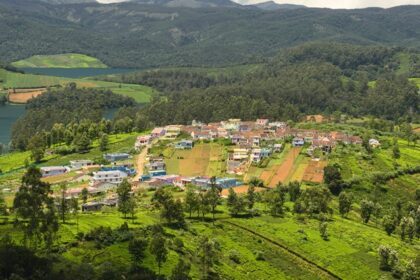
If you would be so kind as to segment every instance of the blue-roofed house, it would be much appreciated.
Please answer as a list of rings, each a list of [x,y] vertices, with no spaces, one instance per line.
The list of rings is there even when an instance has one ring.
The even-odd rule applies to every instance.
[[[178,149],[192,149],[194,144],[193,145],[193,141],[189,140],[181,140],[181,141],[175,144],[175,148]]]
[[[294,138],[293,138],[292,142],[292,146],[296,147],[303,146],[305,143],[303,138],[300,138],[296,137]]]

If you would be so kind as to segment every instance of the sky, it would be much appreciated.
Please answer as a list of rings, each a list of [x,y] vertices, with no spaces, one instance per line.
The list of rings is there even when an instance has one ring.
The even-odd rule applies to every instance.
[[[299,4],[304,5],[310,7],[318,7],[325,8],[323,7],[338,9],[352,9],[357,8],[376,7],[380,7],[387,8],[402,5],[420,5],[420,0],[273,0],[280,4],[284,3],[293,4]],[[236,2],[244,3],[249,4],[262,2],[266,2],[266,0],[240,0]]]
[[[338,9],[352,9],[356,8],[377,7],[389,8],[390,7],[402,5],[420,5],[420,0],[273,0],[278,3],[299,4],[304,5],[310,7],[318,7],[325,8],[323,7]],[[242,4],[251,4],[269,1],[270,0],[232,0]],[[105,3],[109,3],[122,2],[127,0],[97,0],[98,2]]]

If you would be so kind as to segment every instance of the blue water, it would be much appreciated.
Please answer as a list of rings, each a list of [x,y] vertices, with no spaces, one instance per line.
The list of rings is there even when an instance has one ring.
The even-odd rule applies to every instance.
[[[11,129],[13,124],[20,116],[24,114],[25,110],[25,105],[15,105],[7,104],[3,106],[0,105],[0,143],[7,144],[10,142],[11,133]]]
[[[69,78],[79,78],[93,76],[116,74],[132,72],[136,71],[136,69],[122,68],[19,68],[26,73],[32,74],[36,74],[52,76],[64,77]]]

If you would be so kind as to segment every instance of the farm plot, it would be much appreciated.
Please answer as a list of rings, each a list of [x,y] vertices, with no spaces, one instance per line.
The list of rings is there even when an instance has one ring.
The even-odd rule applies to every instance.
[[[274,176],[273,176],[268,185],[268,187],[274,188],[277,184],[281,182],[285,182],[286,180],[290,175],[293,169],[294,163],[298,156],[301,150],[301,148],[295,147],[290,150],[290,151],[287,155],[284,161],[278,168],[275,172]]]
[[[308,157],[301,155],[300,155],[295,162],[293,170],[289,175],[289,177],[285,180],[288,182],[293,181],[297,181],[301,182],[302,181],[306,170],[308,166],[310,160]]]
[[[185,176],[212,176],[221,175],[223,168],[225,153],[223,147],[216,143],[207,143],[203,144],[196,144],[192,150],[178,150],[174,151],[170,158],[166,160],[167,168],[167,172],[170,174],[177,174]]]
[[[34,98],[44,93],[47,90],[44,88],[38,88],[40,89],[27,90],[19,92],[13,90],[9,90],[8,98],[9,102],[19,104],[23,104],[27,103],[30,99]]]
[[[327,164],[327,162],[325,161],[318,161],[312,160],[307,167],[304,172],[303,179],[303,181],[317,183],[322,183],[324,175],[324,168]]]

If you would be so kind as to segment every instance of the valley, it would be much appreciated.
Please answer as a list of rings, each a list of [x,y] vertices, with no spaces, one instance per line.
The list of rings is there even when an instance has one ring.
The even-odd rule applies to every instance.
[[[352,9],[354,2],[339,3],[348,9],[315,8],[277,2],[251,4],[247,1],[211,0],[134,0],[108,4],[93,0],[0,0],[0,170],[0,279],[11,280],[141,280],[344,279],[419,280],[420,276],[420,23],[420,5]],[[313,0],[304,2],[309,6],[337,6]]]

